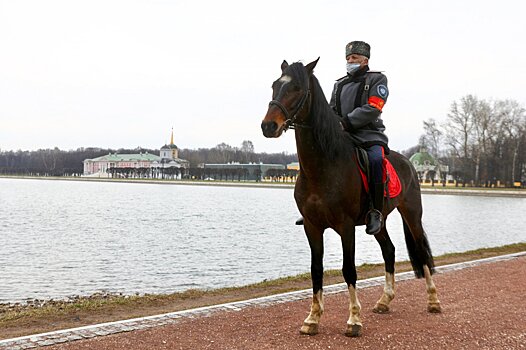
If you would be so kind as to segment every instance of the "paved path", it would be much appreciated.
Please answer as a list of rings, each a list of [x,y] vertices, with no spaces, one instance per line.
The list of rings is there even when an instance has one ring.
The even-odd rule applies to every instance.
[[[392,312],[386,315],[373,314],[370,310],[381,293],[383,278],[375,278],[358,282],[359,296],[363,307],[362,316],[364,328],[362,337],[350,339],[344,336],[348,304],[345,284],[341,284],[325,287],[326,309],[317,337],[299,336],[299,327],[308,313],[311,294],[308,290],[137,319],[90,326],[7,340],[0,341],[0,349],[26,349],[46,346],[46,350],[57,349],[295,349],[299,348],[312,349],[376,348],[417,349],[423,348],[472,349],[526,349],[526,312],[524,308],[524,292],[526,285],[526,252],[439,267],[435,280],[444,311],[438,315],[426,313],[426,297],[423,280],[414,280],[412,273],[397,274],[397,295],[392,304]]]

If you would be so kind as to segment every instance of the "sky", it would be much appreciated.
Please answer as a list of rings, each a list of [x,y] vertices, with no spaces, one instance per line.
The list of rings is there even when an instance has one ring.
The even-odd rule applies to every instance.
[[[33,150],[57,147],[66,151],[82,147],[158,149],[168,141],[173,127],[175,145],[181,149],[211,148],[223,142],[238,148],[245,139],[253,142],[256,152],[296,152],[293,131],[275,139],[264,138],[259,127],[271,97],[271,83],[281,75],[281,61],[308,63],[320,57],[315,73],[328,99],[335,80],[345,75],[345,46],[349,41],[362,40],[371,44],[370,68],[384,72],[388,79],[390,94],[382,114],[391,149],[402,151],[416,145],[423,130],[423,121],[433,118],[440,123],[445,121],[452,103],[469,94],[485,99],[513,99],[526,107],[526,47],[523,43],[526,32],[526,2],[516,0],[416,1],[397,1],[379,0],[372,2],[348,0],[303,1],[179,0],[85,0],[0,0],[0,150]]]

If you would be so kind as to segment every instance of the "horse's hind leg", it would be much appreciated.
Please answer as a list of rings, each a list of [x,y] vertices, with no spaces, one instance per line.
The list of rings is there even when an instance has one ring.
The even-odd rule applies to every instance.
[[[426,281],[426,288],[428,296],[428,304],[427,308],[428,312],[435,313],[441,313],[441,308],[440,303],[437,296],[436,287],[433,281],[432,276],[430,269],[426,266],[424,266],[424,274]]]
[[[318,328],[320,320],[324,310],[323,305],[323,292],[322,288],[323,282],[323,255],[324,251],[323,240],[323,231],[315,227],[305,220],[304,224],[304,228],[308,239],[311,252],[311,276],[313,288],[313,298],[309,315],[304,321],[303,325],[300,330],[300,334],[310,335],[314,335],[318,333]]]
[[[394,299],[395,293],[395,280],[394,276],[395,254],[395,248],[387,232],[385,225],[375,237],[380,246],[385,264],[385,283],[383,293],[380,299],[376,303],[373,309],[373,312],[380,313],[385,313],[389,311],[389,304]]]
[[[439,302],[435,285],[432,278],[432,274],[434,271],[434,263],[429,243],[421,222],[422,214],[422,207],[420,201],[412,201],[410,206],[405,202],[400,204],[398,209],[402,216],[405,239],[407,248],[413,269],[417,278],[425,277],[426,283],[426,289],[428,297],[428,303],[427,310],[430,312],[441,312],[441,307]],[[420,195],[417,196],[420,200]]]

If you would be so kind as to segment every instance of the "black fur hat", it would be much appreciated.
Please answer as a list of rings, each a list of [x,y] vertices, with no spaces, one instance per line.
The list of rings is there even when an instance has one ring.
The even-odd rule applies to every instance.
[[[352,41],[346,45],[346,59],[349,55],[353,54],[357,54],[362,55],[368,58],[370,58],[370,46],[368,43],[361,41]]]

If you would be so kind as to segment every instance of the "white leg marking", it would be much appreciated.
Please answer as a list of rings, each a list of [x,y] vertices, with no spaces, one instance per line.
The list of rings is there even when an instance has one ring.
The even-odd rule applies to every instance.
[[[304,324],[310,325],[311,324],[318,324],[320,320],[324,310],[323,301],[323,296],[322,289],[315,294],[313,296],[313,300],[311,306],[311,310],[309,316],[305,319]]]
[[[318,333],[318,326],[324,309],[323,304],[323,296],[322,289],[313,295],[313,300],[311,306],[311,310],[309,316],[305,319],[300,331],[301,334],[310,335],[314,335]]]
[[[348,326],[357,325],[361,326],[362,325],[360,317],[361,307],[361,305],[359,301],[357,296],[356,289],[351,285],[350,284],[348,288],[349,292],[349,296],[350,302],[349,308],[350,314],[347,324]]]
[[[383,294],[381,298],[377,302],[373,310],[379,313],[388,312],[389,310],[389,306],[390,302],[394,299],[395,293],[395,281],[394,274],[386,272],[385,277],[385,282]]]
[[[440,303],[437,296],[436,287],[433,281],[431,273],[428,267],[429,266],[424,266],[423,268],[426,281],[426,288],[428,296],[428,311],[431,312],[440,312],[441,310]]]

